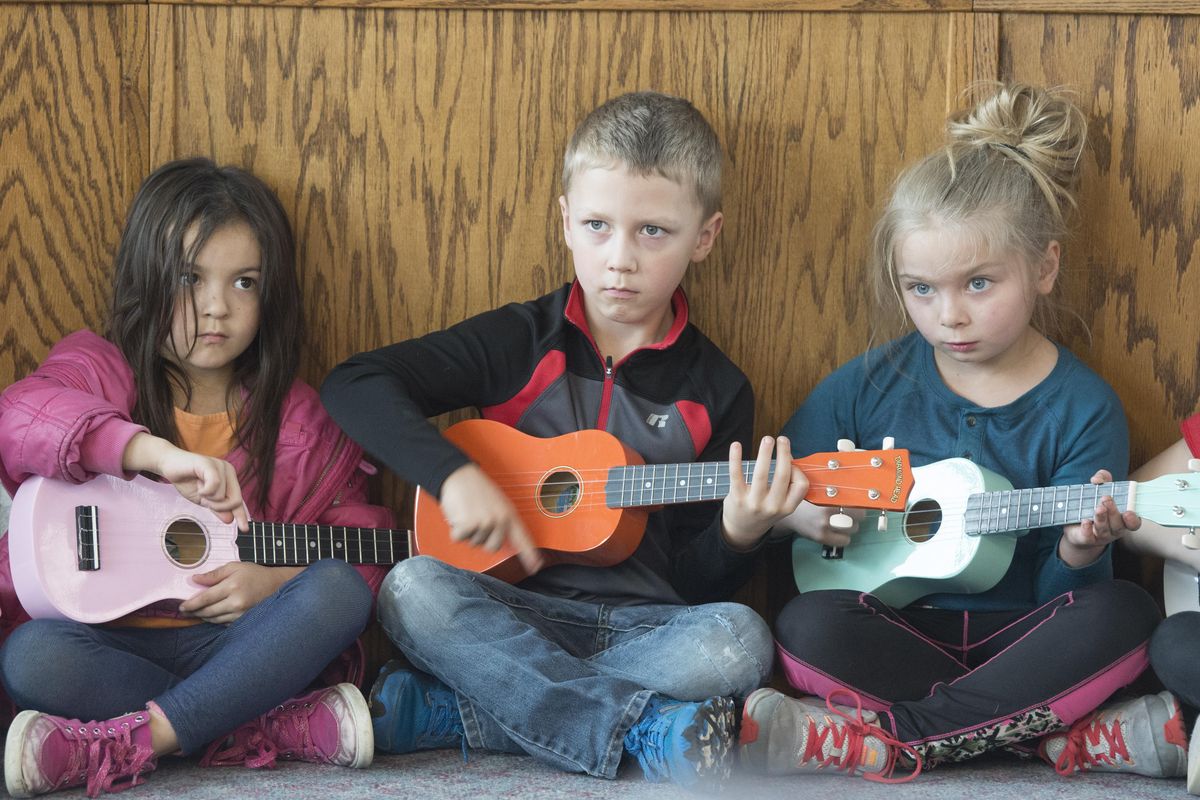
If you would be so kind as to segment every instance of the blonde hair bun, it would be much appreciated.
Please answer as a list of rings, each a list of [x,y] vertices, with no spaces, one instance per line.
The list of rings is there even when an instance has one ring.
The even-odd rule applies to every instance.
[[[1086,144],[1087,121],[1066,90],[1059,88],[1043,89],[1023,84],[993,85],[995,91],[970,110],[951,118],[947,124],[948,151],[952,164],[959,162],[969,149],[985,149],[994,153],[996,157],[1011,159],[1027,171],[1044,195],[1050,212],[1064,227],[1067,207],[1074,208],[1078,165]]]

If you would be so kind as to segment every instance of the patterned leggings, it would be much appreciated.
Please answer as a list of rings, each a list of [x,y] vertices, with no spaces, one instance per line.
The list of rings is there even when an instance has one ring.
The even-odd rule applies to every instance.
[[[817,591],[799,595],[784,608],[776,625],[777,645],[789,683],[803,693],[824,697],[837,688],[847,688],[861,696],[863,706],[880,712],[879,724],[920,752],[927,765],[966,760],[991,749],[1008,746],[1066,728],[1137,677],[1147,665],[1148,641],[1161,616],[1155,603],[1141,587],[1122,581],[1104,581],[1063,595],[1028,612],[964,612],[922,607],[890,608],[871,595],[845,590]]]

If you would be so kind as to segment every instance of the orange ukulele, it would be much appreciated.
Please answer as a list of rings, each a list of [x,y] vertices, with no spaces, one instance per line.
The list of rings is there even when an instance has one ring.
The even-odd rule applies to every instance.
[[[525,522],[547,565],[566,561],[597,566],[615,565],[632,554],[640,542],[649,510],[669,504],[723,499],[729,491],[728,462],[645,464],[640,456],[606,431],[586,430],[547,439],[532,437],[499,422],[472,419],[449,427],[444,435],[474,460],[508,496]],[[902,511],[913,483],[906,449],[815,454],[792,462],[803,469],[810,482],[806,500],[819,505]],[[528,576],[508,544],[494,552],[451,540],[447,523],[435,497],[419,489],[415,509],[415,551],[472,571],[486,572],[512,583]],[[750,482],[754,461],[742,462],[745,481]]]

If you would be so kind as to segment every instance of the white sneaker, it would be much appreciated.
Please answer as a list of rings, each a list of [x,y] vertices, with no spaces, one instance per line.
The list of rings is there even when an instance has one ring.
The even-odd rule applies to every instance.
[[[840,771],[848,775],[860,775],[869,780],[893,783],[911,780],[920,772],[921,760],[915,751],[878,726],[876,714],[862,710],[860,697],[847,690],[837,690],[824,702],[816,698],[800,699],[789,697],[772,689],[764,688],[755,691],[745,700],[740,739],[740,761],[747,770],[773,775]],[[897,778],[891,777],[901,756],[916,765],[913,773]],[[851,708],[833,705],[833,699],[840,695],[852,699],[856,705]]]
[[[1076,722],[1069,731],[1044,738],[1039,747],[1040,754],[1062,775],[1069,775],[1079,771],[1131,772],[1151,777],[1181,777],[1188,771],[1189,751],[1179,703],[1169,691],[1157,693],[1102,707]]]

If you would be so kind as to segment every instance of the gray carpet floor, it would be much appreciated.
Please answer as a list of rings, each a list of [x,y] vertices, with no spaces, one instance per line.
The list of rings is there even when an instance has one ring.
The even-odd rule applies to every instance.
[[[441,751],[379,758],[368,770],[353,770],[304,764],[281,764],[277,769],[252,771],[239,768],[200,769],[194,762],[168,758],[144,784],[121,796],[130,800],[211,800],[297,798],[341,799],[396,798],[439,800],[450,798],[530,798],[534,800],[560,800],[568,798],[659,800],[702,797],[670,786],[645,784],[635,767],[624,772],[619,780],[611,781],[561,773],[524,756],[472,753],[466,765],[458,751]],[[923,774],[911,783],[891,787],[837,774],[765,779],[737,776],[719,796],[738,800],[820,798],[824,797],[902,800],[909,798],[995,800],[1058,798],[1069,800],[1168,798],[1184,800],[1188,797],[1182,779],[1160,780],[1125,774],[1093,773],[1062,779],[1046,764],[989,756],[967,765],[946,766]],[[84,797],[81,789],[56,795],[65,798]]]

